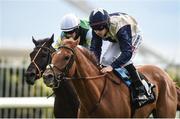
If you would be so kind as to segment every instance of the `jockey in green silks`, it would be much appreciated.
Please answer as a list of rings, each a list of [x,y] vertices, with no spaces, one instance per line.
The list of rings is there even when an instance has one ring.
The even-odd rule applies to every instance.
[[[71,37],[75,40],[77,40],[80,36],[80,41],[79,45],[81,45],[89,49],[90,47],[92,35],[92,31],[89,26],[89,22],[88,21],[84,19],[80,19],[76,16],[73,14],[67,14],[62,18],[61,25],[61,35],[56,43],[54,47],[56,50],[61,45],[61,41],[66,38],[67,39]]]

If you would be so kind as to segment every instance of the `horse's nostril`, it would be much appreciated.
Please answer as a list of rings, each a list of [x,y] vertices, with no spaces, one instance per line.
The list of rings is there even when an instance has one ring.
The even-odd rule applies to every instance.
[[[35,83],[36,75],[35,73],[31,72],[25,72],[26,82],[29,84],[33,85]]]
[[[36,74],[33,72],[26,72],[25,75],[27,77],[35,77]]]
[[[52,74],[43,74],[43,78],[44,82],[46,85],[46,86],[51,87],[53,87],[54,83],[53,81],[54,81],[53,77],[54,79],[54,75]]]
[[[49,79],[53,78],[53,76],[54,75],[50,74],[46,77]]]
[[[53,74],[49,74],[47,75],[43,75],[43,78],[46,79],[52,79],[53,78]]]
[[[30,77],[35,77],[36,74],[32,72],[32,73],[29,74]]]

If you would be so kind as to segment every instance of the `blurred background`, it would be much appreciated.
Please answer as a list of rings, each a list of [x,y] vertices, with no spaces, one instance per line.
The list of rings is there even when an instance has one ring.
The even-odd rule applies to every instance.
[[[29,53],[33,50],[34,46],[32,42],[32,35],[36,40],[49,37],[53,34],[55,35],[55,43],[61,33],[60,26],[61,18],[68,13],[74,13],[81,18],[88,19],[90,13],[94,8],[101,7],[105,9],[110,13],[115,12],[124,12],[134,17],[139,24],[143,35],[143,43],[136,57],[134,62],[136,65],[151,64],[156,65],[166,70],[174,80],[178,82],[180,75],[178,72],[180,72],[180,0],[0,0],[0,97],[36,97],[49,95],[52,91],[43,84],[42,80],[38,80],[37,84],[33,86],[28,86],[24,80],[24,72],[30,62]],[[47,107],[47,110],[35,109],[27,109],[26,111],[23,109],[8,109],[10,108],[3,109],[0,104],[0,117],[16,117],[11,115],[15,115],[18,117],[47,117],[46,113],[53,110],[51,108]],[[107,43],[103,43],[103,48],[107,47]],[[51,114],[50,117],[54,117]]]

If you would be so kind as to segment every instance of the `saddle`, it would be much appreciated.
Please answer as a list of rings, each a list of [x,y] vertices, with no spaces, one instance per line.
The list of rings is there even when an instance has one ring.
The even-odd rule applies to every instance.
[[[131,97],[131,104],[134,109],[140,108],[141,107],[147,104],[151,103],[155,101],[155,94],[153,90],[153,89],[155,86],[155,85],[149,82],[148,81],[147,79],[142,73],[138,72],[140,76],[141,82],[143,84],[146,91],[146,92],[145,96],[141,97],[143,96],[138,96],[134,89],[134,88],[136,88],[131,85],[132,84],[132,80],[130,78],[128,71],[124,68],[118,68],[114,70],[113,70],[115,75],[117,76],[126,84],[130,91]]]

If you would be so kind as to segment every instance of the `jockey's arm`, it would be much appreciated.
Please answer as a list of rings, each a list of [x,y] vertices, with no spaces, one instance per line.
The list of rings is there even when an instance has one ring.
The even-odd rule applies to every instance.
[[[92,37],[90,49],[95,55],[99,62],[100,60],[100,59],[102,48],[101,49],[102,45],[102,38],[101,38],[97,35],[96,34],[93,30],[92,32]]]
[[[57,50],[60,46],[63,38],[63,34],[62,32],[60,37],[59,35],[59,37],[54,46],[54,48]]]
[[[121,67],[128,62],[131,58],[133,53],[132,46],[132,40],[131,29],[130,25],[125,25],[127,26],[123,26],[117,33],[117,38],[119,42],[121,53],[121,55],[110,65],[114,68],[112,69],[116,68]]]
[[[57,50],[59,47],[61,43],[61,39],[60,36],[53,47]]]
[[[86,48],[90,49],[92,37],[92,31],[93,30],[89,29],[86,34]]]
[[[62,42],[62,41],[65,37],[64,32],[61,32],[61,34],[56,42],[56,44],[54,46],[55,49],[57,50],[60,46]]]

